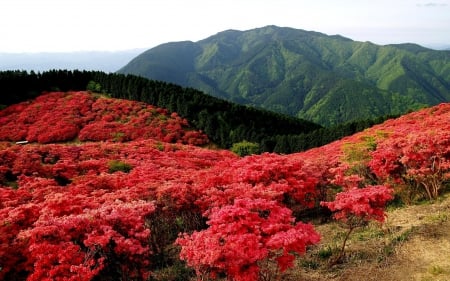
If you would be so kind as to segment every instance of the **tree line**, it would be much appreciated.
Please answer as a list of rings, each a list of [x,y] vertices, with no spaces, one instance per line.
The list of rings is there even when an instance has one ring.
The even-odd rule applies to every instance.
[[[237,104],[213,97],[193,88],[185,88],[175,84],[152,80],[138,76],[96,71],[62,70],[53,70],[40,73],[15,70],[17,71],[0,71],[0,105],[5,106],[37,97],[44,92],[51,91],[92,90],[104,93],[112,97],[140,101],[168,109],[189,120],[190,124],[208,135],[211,141],[223,148],[229,148],[235,143],[246,141],[258,144],[261,152],[290,153],[300,151],[325,144],[369,127],[386,119],[382,118],[349,123],[330,128],[325,128],[317,124],[304,120],[252,107]]]

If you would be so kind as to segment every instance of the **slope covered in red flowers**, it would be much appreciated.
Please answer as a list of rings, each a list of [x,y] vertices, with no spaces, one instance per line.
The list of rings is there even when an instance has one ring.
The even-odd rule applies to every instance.
[[[422,196],[432,199],[436,198],[449,181],[450,175],[450,104],[442,104],[408,114],[396,119],[389,120],[364,131],[324,146],[298,154],[305,159],[310,159],[314,162],[320,162],[324,175],[333,183],[342,186],[359,186],[372,183],[389,185],[394,188],[400,199],[408,203]]]
[[[186,131],[186,122],[177,116],[144,104],[97,97],[81,93],[54,93],[0,111],[0,258],[0,280],[53,280],[146,280],[150,274],[158,281],[156,272],[184,260],[200,276],[211,278],[225,275],[231,280],[258,280],[286,270],[294,265],[293,260],[306,251],[307,246],[320,242],[320,236],[312,225],[299,221],[302,211],[322,205],[332,207],[338,218],[359,217],[362,221],[373,219],[382,221],[384,205],[391,192],[405,200],[423,195],[432,198],[444,189],[449,178],[450,140],[450,105],[444,104],[392,120],[361,133],[313,150],[290,155],[264,154],[240,158],[226,150],[211,150],[190,145],[203,143],[206,139],[201,133]],[[18,145],[12,141],[29,140],[29,145]],[[78,137],[80,141],[63,143]],[[71,127],[76,133],[65,133]]]
[[[188,126],[187,120],[181,118],[175,113],[169,115],[167,110],[138,102],[96,96],[87,92],[54,92],[39,96],[35,100],[14,105],[0,112],[0,140],[23,141],[46,143],[70,141],[78,137],[82,141],[99,141],[103,140],[126,141],[150,138],[168,142],[178,142],[199,145],[207,143],[206,135],[191,130],[187,132]]]

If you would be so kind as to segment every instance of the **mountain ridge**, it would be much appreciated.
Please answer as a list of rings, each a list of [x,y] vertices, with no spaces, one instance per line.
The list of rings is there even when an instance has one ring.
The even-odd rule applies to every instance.
[[[450,52],[433,50],[411,43],[380,46],[369,42],[360,42],[338,35],[330,36],[322,33],[272,25],[245,31],[226,30],[196,42],[187,41],[166,43],[145,51],[119,70],[119,73],[140,75],[148,78],[176,83],[186,87],[192,87],[214,96],[247,105],[259,107],[309,120],[327,126],[354,120],[377,117],[388,114],[397,114],[450,100]]]

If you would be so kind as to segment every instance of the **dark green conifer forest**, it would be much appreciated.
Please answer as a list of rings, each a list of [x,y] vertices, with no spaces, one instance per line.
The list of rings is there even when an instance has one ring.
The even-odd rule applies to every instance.
[[[376,118],[375,120],[365,120],[341,124],[335,127],[325,128],[315,123],[289,116],[261,109],[237,104],[207,95],[196,89],[182,87],[174,84],[152,80],[132,75],[117,74],[94,71],[83,71],[53,70],[40,73],[21,71],[6,71],[0,72],[0,103],[2,107],[32,99],[47,91],[66,91],[89,90],[101,93],[111,97],[145,102],[177,113],[188,120],[192,126],[205,132],[213,143],[222,148],[231,148],[233,144],[245,141],[257,144],[261,152],[291,153],[322,145],[349,135],[383,121],[390,116]]]

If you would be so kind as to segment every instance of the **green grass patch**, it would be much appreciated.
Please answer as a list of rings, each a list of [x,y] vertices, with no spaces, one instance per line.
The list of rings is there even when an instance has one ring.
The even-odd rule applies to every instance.
[[[131,171],[132,167],[130,164],[123,162],[119,160],[112,160],[108,162],[109,172],[110,173],[112,173],[120,171],[125,173],[129,173]]]

